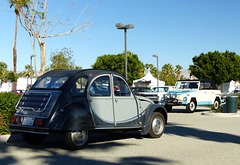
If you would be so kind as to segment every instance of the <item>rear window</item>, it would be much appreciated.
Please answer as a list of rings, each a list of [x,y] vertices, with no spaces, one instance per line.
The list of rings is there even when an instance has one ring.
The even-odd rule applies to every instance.
[[[61,87],[62,87],[63,84],[67,81],[68,77],[44,77],[40,79],[34,84],[33,88],[37,88],[52,89],[57,89]]]

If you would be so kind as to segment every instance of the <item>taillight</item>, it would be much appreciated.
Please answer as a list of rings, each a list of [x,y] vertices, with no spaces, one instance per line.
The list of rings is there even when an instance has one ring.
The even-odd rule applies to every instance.
[[[16,116],[12,116],[12,123],[17,123],[17,121],[18,117]]]
[[[41,118],[37,118],[39,119],[36,119],[36,125],[41,126],[43,126],[45,121],[45,120]]]

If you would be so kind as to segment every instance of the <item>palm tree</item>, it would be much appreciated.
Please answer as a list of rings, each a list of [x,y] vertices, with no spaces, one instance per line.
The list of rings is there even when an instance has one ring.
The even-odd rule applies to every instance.
[[[166,75],[167,78],[170,74],[172,74],[174,70],[173,66],[169,63],[167,64],[166,64],[162,67],[162,71],[164,75]]]
[[[181,69],[183,69],[182,66],[178,65],[176,65],[175,73],[177,74],[177,80],[180,80],[181,76],[181,72],[182,74]]]
[[[28,7],[28,3],[32,1],[26,0],[9,0],[10,6],[10,8],[14,6],[15,6],[15,12],[16,16],[15,21],[15,37],[14,41],[13,54],[13,58],[14,72],[16,75],[16,71],[17,57],[16,45],[17,39],[17,32],[18,22],[18,18],[21,13],[22,8],[25,7],[27,8]],[[13,88],[15,91],[16,87],[16,82],[14,82]]]

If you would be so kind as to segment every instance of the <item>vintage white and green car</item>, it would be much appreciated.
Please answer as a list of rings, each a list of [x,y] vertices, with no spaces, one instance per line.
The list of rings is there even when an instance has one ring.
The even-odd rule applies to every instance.
[[[184,80],[180,81],[177,81],[176,85],[175,86],[175,90],[173,90],[167,93],[166,94],[164,98],[165,103],[165,107],[169,113],[172,109],[172,106],[186,106],[186,110],[189,112],[194,112],[196,109],[198,105],[213,105],[213,109],[217,109],[220,107],[221,101],[221,91],[217,89],[215,84],[214,81],[210,80]]]

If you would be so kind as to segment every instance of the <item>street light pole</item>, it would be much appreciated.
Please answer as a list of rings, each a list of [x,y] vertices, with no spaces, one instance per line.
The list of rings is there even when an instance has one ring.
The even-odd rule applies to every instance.
[[[158,67],[158,55],[154,55],[152,56],[157,58],[157,87],[159,87],[159,80]]]
[[[136,27],[135,26],[131,24],[126,25],[119,23],[118,22],[115,26],[118,28],[116,29],[124,29],[124,34],[125,38],[124,36],[125,40],[125,77],[127,81],[127,29],[131,29]]]
[[[127,29],[124,29],[125,37],[125,75],[127,81]]]

